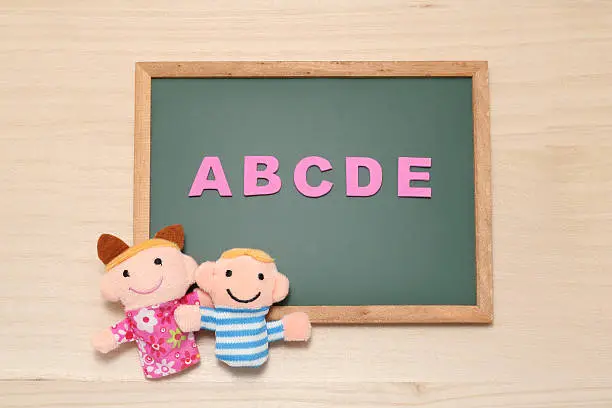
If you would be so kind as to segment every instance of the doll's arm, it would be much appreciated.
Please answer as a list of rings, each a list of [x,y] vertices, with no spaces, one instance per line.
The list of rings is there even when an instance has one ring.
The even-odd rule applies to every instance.
[[[181,298],[179,302],[186,305],[199,305],[207,307],[212,307],[213,305],[211,297],[205,292],[199,288],[195,288],[193,291],[187,294],[182,298]]]
[[[200,329],[204,329],[212,331],[216,330],[216,312],[215,308],[199,306],[200,320]]]
[[[204,307],[213,307],[213,303],[211,298],[210,295],[199,288],[197,288],[193,291],[197,293],[199,304]]]
[[[279,337],[287,341],[306,341],[310,338],[311,332],[311,326],[308,315],[302,312],[296,312],[284,316],[280,322],[282,322],[281,328],[282,332],[282,337]],[[269,322],[268,325],[272,324],[277,322]]]
[[[102,353],[107,353],[117,348],[124,343],[134,341],[134,335],[127,318],[114,325],[95,334],[92,339],[92,343],[95,349]]]
[[[268,342],[272,342],[284,339],[284,329],[282,320],[277,320],[275,321],[270,321],[266,322],[268,337]]]
[[[174,316],[178,326],[184,332],[193,332],[201,329],[205,329],[213,331],[216,329],[216,316],[215,309],[206,307],[202,307],[195,305],[182,305],[177,307],[174,313]]]

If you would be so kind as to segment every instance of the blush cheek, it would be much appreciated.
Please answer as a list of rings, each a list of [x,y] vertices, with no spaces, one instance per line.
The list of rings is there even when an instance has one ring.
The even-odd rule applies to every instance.
[[[136,295],[137,294],[132,293],[128,288],[128,286],[127,286],[121,290],[119,297],[122,303],[131,302],[132,299],[135,299]]]
[[[272,302],[273,300],[273,291],[274,287],[272,282],[268,285],[267,285],[263,288],[262,289],[262,297],[266,299],[267,302]]]
[[[223,295],[220,303],[224,302],[228,302],[228,304],[235,304],[240,305],[239,303],[235,301],[225,292]]]
[[[100,291],[102,295],[105,299],[111,301],[119,299],[119,285],[116,284],[110,275],[104,275],[100,283]]]
[[[273,299],[271,293],[263,298],[262,299],[262,306],[271,306],[273,303]]]
[[[212,291],[209,295],[211,298],[213,305],[225,304],[228,302],[233,302],[229,296],[226,292],[225,289],[219,289]]]
[[[258,299],[254,302],[253,303],[253,307],[265,307],[273,305],[271,290],[267,290],[269,289],[265,287],[258,289],[260,290],[261,294]]]
[[[184,276],[183,270],[181,270],[173,273],[169,273],[163,274],[162,273],[163,279],[162,287],[166,287],[168,288],[175,287],[179,288],[187,284],[186,280]]]

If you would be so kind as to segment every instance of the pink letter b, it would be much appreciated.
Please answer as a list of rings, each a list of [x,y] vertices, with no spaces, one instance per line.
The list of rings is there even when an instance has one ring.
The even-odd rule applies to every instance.
[[[279,168],[279,161],[273,156],[245,156],[244,161],[244,196],[269,195],[274,194],[280,191],[282,184],[280,177],[276,173]],[[257,185],[258,179],[264,179],[268,180],[268,184],[261,186]],[[267,167],[263,170],[258,170],[258,164],[263,164]]]

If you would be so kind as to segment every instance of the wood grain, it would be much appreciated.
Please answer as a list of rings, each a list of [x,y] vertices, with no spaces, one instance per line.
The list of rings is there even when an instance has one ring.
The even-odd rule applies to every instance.
[[[208,62],[196,61],[168,62],[141,62],[137,64],[153,78],[170,78],[175,77],[188,78],[211,77],[233,77],[242,78],[265,77],[386,77],[392,76],[409,77],[470,77],[481,70],[486,68],[486,62],[482,61],[212,61]]]
[[[135,245],[149,239],[150,211],[150,162],[151,140],[151,77],[147,70],[139,64],[135,65],[135,89],[134,144],[134,193],[133,198],[134,202],[133,231],[133,238]]]
[[[140,62],[136,64],[135,128],[134,241],[141,242],[149,237],[150,214],[151,88],[151,78],[178,78],[301,77],[472,77],[474,160],[475,198],[476,296],[477,302],[475,307],[448,305],[417,306],[405,305],[329,306],[325,305],[301,306],[275,306],[269,317],[279,319],[291,312],[307,312],[313,323],[336,324],[378,324],[417,323],[421,324],[468,323],[491,324],[493,319],[492,278],[491,189],[488,65],[485,61],[426,62],[404,61],[298,61],[251,61],[245,62],[224,61],[220,62]]]
[[[486,316],[483,322],[492,323],[493,319],[493,307],[492,220],[491,171],[491,152],[489,112],[490,112],[488,71],[488,64],[482,62],[472,76],[473,120],[474,148],[475,222],[476,238],[475,242],[476,252],[476,279],[477,289],[476,293],[478,314]]]
[[[371,305],[367,306],[275,306],[270,309],[269,319],[279,319],[288,313],[297,312],[304,312],[308,314],[311,321],[315,324],[401,324],[441,324],[458,323],[487,324],[491,323],[491,314],[477,306],[448,306],[428,305],[424,306],[418,305],[411,306],[403,305]]]
[[[231,2],[146,0],[93,2],[0,0],[0,226],[0,323],[0,406],[169,406],[178,400],[189,406],[344,406],[509,407],[609,407],[612,358],[612,250],[612,114],[612,2],[567,0],[407,0],[337,0],[332,2],[237,0]],[[204,360],[198,369],[168,382],[145,383],[132,345],[104,358],[92,352],[89,335],[120,318],[122,311],[101,301],[98,285],[104,266],[95,258],[98,234],[110,232],[129,242],[133,232],[134,98],[136,61],[169,61],[338,60],[488,60],[490,90],[493,262],[495,273],[495,323],[487,326],[315,326],[309,346],[274,345],[267,368],[251,374],[227,370],[214,361],[212,338],[202,333],[197,336]]]
[[[360,383],[342,382],[267,383],[256,381],[249,381],[239,385],[235,382],[176,383],[108,382],[95,383],[72,381],[50,381],[0,382],[0,404],[5,408],[37,407],[42,401],[46,406],[83,407],[133,406],[138,407],[167,407],[169,403],[187,408],[216,407],[312,407],[331,406],[341,408],[365,407],[380,408],[390,407],[481,408],[501,407],[514,408],[572,408],[577,407],[602,408],[612,406],[612,387],[607,382],[549,385],[534,385],[465,383],[439,384],[400,382],[379,383],[366,381]]]

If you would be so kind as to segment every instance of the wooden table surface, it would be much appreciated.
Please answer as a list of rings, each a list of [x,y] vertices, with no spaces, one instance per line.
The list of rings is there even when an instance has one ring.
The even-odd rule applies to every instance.
[[[397,406],[458,407],[612,407],[612,121],[612,1],[537,0],[287,0],[89,1],[0,0],[0,276],[0,407],[141,406],[230,407],[386,407]],[[134,62],[147,60],[489,60],[493,175],[495,325],[488,327],[315,327],[309,347],[275,347],[268,366],[260,372],[233,372],[216,363],[208,335],[198,337],[205,359],[197,369],[167,381],[150,383],[143,379],[133,346],[103,359],[91,351],[90,334],[120,318],[121,309],[103,303],[97,287],[103,269],[94,252],[97,238],[102,231],[132,238],[132,203]]]

